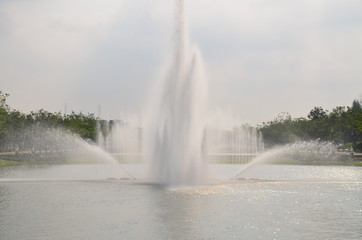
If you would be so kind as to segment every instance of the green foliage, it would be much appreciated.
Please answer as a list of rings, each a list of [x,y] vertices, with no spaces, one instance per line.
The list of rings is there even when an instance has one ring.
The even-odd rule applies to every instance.
[[[277,145],[284,144],[298,140],[297,138],[298,138],[296,134],[292,131],[293,127],[293,122],[290,115],[287,113],[281,113],[277,118],[273,120],[266,123],[263,123],[263,125],[261,129],[265,143],[267,146],[277,144]]]
[[[9,106],[6,103],[7,96],[8,98],[10,95],[6,93],[3,93],[1,90],[0,93],[0,110],[8,111],[9,110]]]
[[[326,111],[321,107],[314,107],[314,109],[312,109],[308,115],[308,118],[311,120],[316,120],[323,119],[327,117],[328,111]]]
[[[314,107],[310,112],[306,118],[302,118],[292,119],[288,113],[281,113],[276,119],[262,124],[259,128],[263,135],[264,141],[267,147],[270,146],[291,143],[297,141],[305,141],[319,139],[325,141],[331,141],[338,144],[350,145],[356,150],[362,151],[362,104],[361,100],[354,100],[351,107],[344,107],[340,106],[336,107],[330,112],[320,107]],[[97,121],[104,134],[109,127],[106,122],[100,121],[92,114],[74,113],[64,116],[60,113],[54,113],[48,112],[42,109],[29,114],[25,114],[15,110],[11,110],[6,101],[10,94],[0,92],[0,151],[28,150],[34,148],[30,144],[30,139],[36,139],[38,145],[46,149],[48,139],[47,134],[55,133],[60,129],[64,129],[72,132],[89,141],[95,141],[96,135]],[[38,131],[41,129],[47,129],[46,132]],[[111,120],[110,126],[114,123]]]
[[[358,100],[354,100],[352,104],[352,108],[355,109],[362,109],[361,102]]]
[[[59,127],[63,125],[64,120],[61,114],[62,113],[51,113],[42,109],[34,113],[33,111],[28,115],[26,117],[28,123],[32,123],[39,126],[54,128]]]
[[[9,95],[0,91],[0,151],[30,150],[34,147],[30,145],[33,139],[37,142],[37,146],[46,149],[49,134],[55,133],[61,129],[68,130],[78,135],[84,139],[91,141],[95,141],[97,119],[91,114],[75,113],[73,112],[69,115],[64,116],[59,113],[52,113],[42,109],[38,111],[33,111],[29,114],[25,114],[15,110],[11,110],[9,106],[7,105],[6,100]]]
[[[97,120],[94,115],[95,114],[85,114],[81,113],[77,114],[73,112],[72,113],[72,114],[64,117],[64,126],[71,130],[72,131],[77,133],[84,139],[89,139],[93,141],[95,140],[96,134],[96,128]]]
[[[1,90],[0,92],[0,145],[4,144],[6,137],[6,131],[8,120],[9,115],[8,110],[9,112],[9,107],[6,102],[6,100],[9,95],[10,94],[3,93]]]
[[[314,107],[308,115],[308,119],[303,118],[291,119],[290,115],[285,113],[278,116],[275,120],[264,123],[259,128],[263,135],[265,143],[269,146],[290,143],[300,140],[314,140],[319,139],[325,141],[331,141],[335,143],[344,145],[349,144],[356,150],[362,151],[362,109],[359,105],[360,101],[353,101],[352,107],[344,107],[340,106],[336,107],[330,112],[320,107]]]

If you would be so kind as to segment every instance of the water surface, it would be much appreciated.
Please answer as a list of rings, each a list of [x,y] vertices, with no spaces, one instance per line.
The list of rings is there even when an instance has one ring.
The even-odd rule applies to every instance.
[[[91,179],[89,172],[78,179],[68,175],[68,179],[61,176],[67,167],[61,166],[54,166],[37,169],[14,168],[0,171],[0,239],[362,239],[362,168],[352,167],[311,167],[289,166],[267,166],[245,173],[246,177],[254,178],[265,175],[270,169],[271,173],[264,180],[232,181],[214,181],[218,184],[189,189],[169,190],[137,181],[102,180],[93,168],[95,178]],[[54,174],[59,167],[57,179],[49,179],[50,171]],[[268,181],[274,176],[279,176],[278,180]],[[43,177],[35,178],[34,171]],[[234,166],[229,172],[237,171]],[[304,170],[306,179],[301,176]]]

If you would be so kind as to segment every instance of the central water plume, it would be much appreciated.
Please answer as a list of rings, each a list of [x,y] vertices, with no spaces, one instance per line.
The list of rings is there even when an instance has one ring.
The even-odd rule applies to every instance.
[[[157,183],[170,187],[188,186],[203,183],[206,178],[205,147],[206,138],[205,129],[205,121],[204,117],[207,104],[206,90],[207,86],[202,72],[201,59],[196,49],[190,50],[188,42],[184,12],[184,0],[176,0],[176,26],[172,64],[165,80],[159,88],[162,91],[155,96],[156,100],[154,106],[150,112],[148,122],[146,138],[149,154],[151,178]]]

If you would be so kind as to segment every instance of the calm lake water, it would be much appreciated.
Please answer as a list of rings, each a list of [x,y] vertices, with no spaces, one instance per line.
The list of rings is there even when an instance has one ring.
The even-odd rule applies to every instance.
[[[362,168],[354,167],[288,166],[264,165],[254,167],[243,173],[243,177],[250,180],[226,181],[242,167],[235,165],[214,165],[209,168],[214,177],[223,180],[213,180],[214,184],[190,189],[172,190],[163,189],[138,181],[103,180],[123,175],[125,170],[107,166],[91,165],[64,165],[62,166],[36,166],[5,168],[0,169],[0,240],[13,239],[362,239]],[[127,170],[138,178],[145,174],[139,165],[126,165]]]

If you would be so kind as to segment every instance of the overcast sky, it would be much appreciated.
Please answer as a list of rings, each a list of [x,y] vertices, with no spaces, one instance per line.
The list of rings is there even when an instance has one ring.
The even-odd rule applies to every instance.
[[[203,58],[210,94],[210,107],[238,116],[244,122],[255,124],[274,119],[280,112],[288,112],[294,117],[305,117],[315,105],[331,110],[335,106],[349,106],[362,92],[362,0],[303,0],[299,1],[277,0],[188,0],[186,11],[191,43],[198,47]],[[174,1],[166,0],[0,0],[0,91],[11,93],[8,102],[12,108],[26,112],[43,108],[49,111],[64,111],[66,103],[68,114],[71,110],[97,113],[100,104],[103,118],[116,118],[123,112],[138,113],[144,111],[145,101],[157,79],[163,75],[172,48],[174,11]]]

